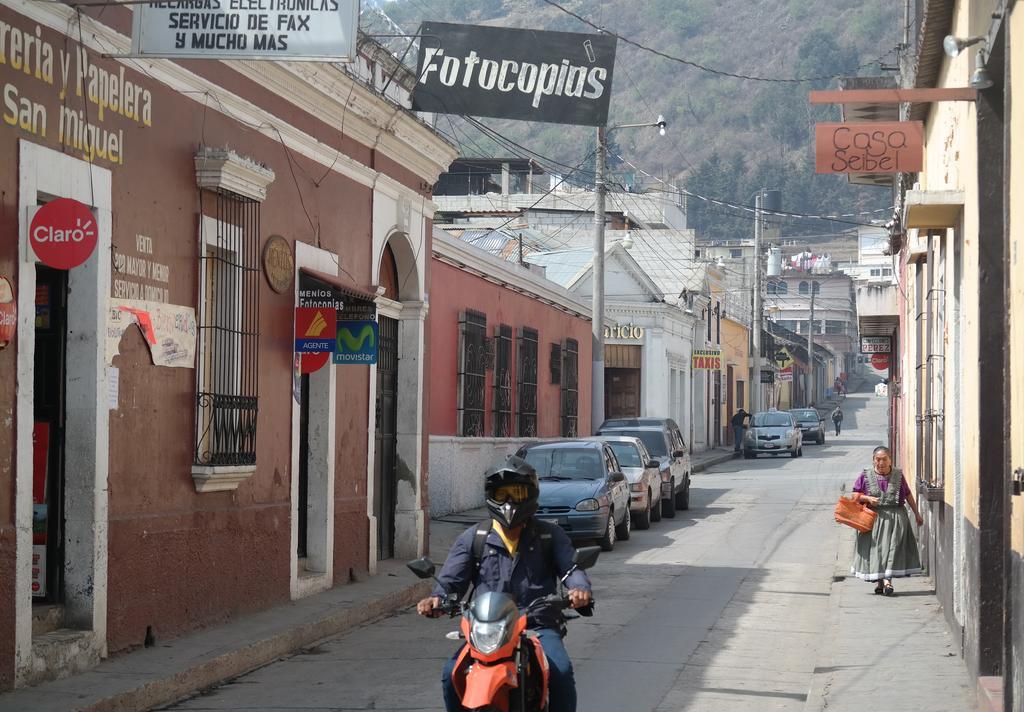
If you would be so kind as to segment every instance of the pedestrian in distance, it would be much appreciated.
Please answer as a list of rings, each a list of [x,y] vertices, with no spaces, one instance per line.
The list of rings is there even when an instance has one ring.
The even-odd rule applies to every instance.
[[[857,578],[876,583],[874,594],[894,596],[893,578],[910,576],[922,570],[916,540],[905,507],[908,503],[919,527],[924,522],[911,491],[901,471],[893,466],[891,451],[885,445],[874,448],[872,467],[863,471],[853,485],[854,500],[864,503],[877,513],[871,532],[858,532],[851,571]]]
[[[844,416],[840,406],[837,405],[835,409],[832,411],[831,418],[834,424],[835,428],[835,435],[837,436],[840,434],[842,421]]]
[[[742,448],[742,442],[746,427],[745,421],[751,416],[741,406],[731,419],[731,425],[733,429],[734,437],[734,452],[739,453]]]

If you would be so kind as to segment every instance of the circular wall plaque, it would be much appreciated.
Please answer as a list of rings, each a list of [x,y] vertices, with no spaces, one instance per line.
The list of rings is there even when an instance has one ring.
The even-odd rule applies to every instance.
[[[263,248],[262,257],[264,273],[271,288],[278,293],[284,293],[291,286],[294,275],[294,260],[290,244],[281,235],[270,235]]]

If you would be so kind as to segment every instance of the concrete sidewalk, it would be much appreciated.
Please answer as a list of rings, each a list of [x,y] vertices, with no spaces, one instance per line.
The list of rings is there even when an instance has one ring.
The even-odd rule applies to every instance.
[[[381,561],[377,574],[361,581],[251,615],[238,618],[222,626],[206,629],[150,648],[121,654],[104,661],[91,671],[6,694],[0,694],[0,712],[86,712],[122,712],[146,710],[173,702],[199,690],[207,689],[409,605],[427,594],[432,583],[419,581],[405,567],[402,561]],[[451,518],[446,521],[431,520],[430,546],[432,559],[442,561],[455,538],[466,527]]]
[[[874,584],[859,580],[849,574],[855,535],[854,529],[838,527],[837,558],[829,600],[829,627],[822,632],[822,640],[804,712],[860,712],[867,706],[878,706],[889,711],[963,712],[977,709],[977,697],[961,655],[959,641],[952,636],[935,595],[933,582],[927,576],[894,579],[895,596],[887,597],[872,594]]]

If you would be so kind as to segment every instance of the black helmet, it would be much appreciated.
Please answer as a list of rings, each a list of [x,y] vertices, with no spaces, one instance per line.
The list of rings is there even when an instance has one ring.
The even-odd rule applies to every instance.
[[[517,457],[511,457],[503,464],[487,471],[485,475],[485,492],[487,507],[493,518],[507,529],[514,528],[523,524],[537,512],[539,504],[539,481],[536,471],[532,465]],[[506,491],[502,492],[506,488],[522,488],[517,497]]]

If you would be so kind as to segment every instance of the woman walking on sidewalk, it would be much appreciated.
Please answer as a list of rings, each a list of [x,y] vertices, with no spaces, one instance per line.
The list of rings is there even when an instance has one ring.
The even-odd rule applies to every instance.
[[[837,436],[840,434],[841,426],[843,419],[843,413],[840,406],[837,405],[835,409],[831,412],[831,418],[834,424],[835,428],[835,435]]]
[[[916,502],[900,470],[893,467],[890,448],[880,446],[874,449],[872,469],[863,471],[853,485],[854,499],[867,504],[877,515],[871,532],[857,534],[855,553],[851,572],[862,580],[876,582],[874,594],[894,595],[892,578],[909,576],[922,571],[916,540],[904,505],[909,504],[919,527],[924,523]]]

